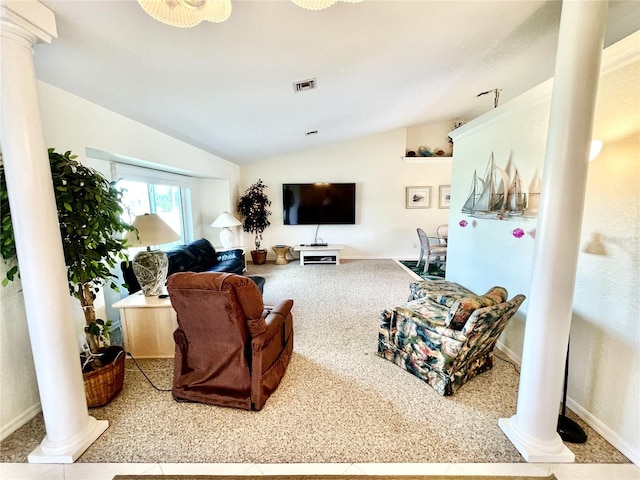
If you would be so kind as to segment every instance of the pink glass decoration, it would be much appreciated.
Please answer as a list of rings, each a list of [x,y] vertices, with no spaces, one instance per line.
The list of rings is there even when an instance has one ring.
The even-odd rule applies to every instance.
[[[460,227],[465,228],[468,224],[468,222],[464,219],[460,221],[459,224]]]
[[[523,229],[519,228],[517,228],[512,231],[513,236],[518,239],[523,237],[525,233]]]
[[[474,219],[472,222],[472,226],[474,229],[477,225],[478,224],[476,220]]]

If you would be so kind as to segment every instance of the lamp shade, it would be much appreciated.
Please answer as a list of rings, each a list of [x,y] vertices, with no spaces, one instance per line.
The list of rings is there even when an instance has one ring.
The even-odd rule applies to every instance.
[[[128,245],[133,247],[144,246],[148,247],[156,245],[160,245],[173,242],[180,239],[180,235],[173,230],[164,220],[156,214],[137,215],[132,225],[137,231],[128,231],[125,238]]]
[[[220,235],[220,239],[221,243],[224,248],[231,248],[233,241],[233,233],[230,228],[242,225],[240,221],[233,216],[227,212],[222,212],[211,225],[213,227],[222,228]]]
[[[228,212],[222,212],[210,226],[215,227],[221,228],[239,226],[243,224]]]

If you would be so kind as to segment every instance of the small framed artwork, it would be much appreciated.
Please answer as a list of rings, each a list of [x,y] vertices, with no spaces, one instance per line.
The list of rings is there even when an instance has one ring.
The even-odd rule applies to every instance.
[[[450,208],[451,186],[449,185],[439,185],[439,208]]]
[[[431,186],[411,186],[406,188],[406,209],[415,208],[431,208]]]

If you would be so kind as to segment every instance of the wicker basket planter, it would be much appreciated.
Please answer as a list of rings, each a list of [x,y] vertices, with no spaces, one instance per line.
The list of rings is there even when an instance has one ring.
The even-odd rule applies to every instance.
[[[84,385],[87,402],[88,407],[98,407],[103,406],[110,402],[122,389],[124,380],[125,362],[125,352],[121,347],[114,346],[106,348],[102,360],[105,365],[89,372],[83,372]]]

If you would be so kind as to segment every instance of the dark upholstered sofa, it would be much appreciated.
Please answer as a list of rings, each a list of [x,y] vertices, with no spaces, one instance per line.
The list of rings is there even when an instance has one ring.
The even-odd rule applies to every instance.
[[[245,268],[244,255],[242,249],[237,249],[220,252],[217,252],[211,243],[205,238],[200,239],[167,252],[167,256],[169,260],[168,276],[174,273],[181,272],[202,272],[209,271],[242,274]]]
[[[242,249],[227,250],[220,252],[216,252],[215,248],[205,237],[167,252],[166,252],[169,264],[167,276],[179,272],[224,272],[242,274],[245,269],[244,253]],[[123,277],[130,295],[141,289],[130,262],[123,262],[121,265],[123,273]],[[257,276],[254,280],[262,292],[264,281],[256,280]]]

